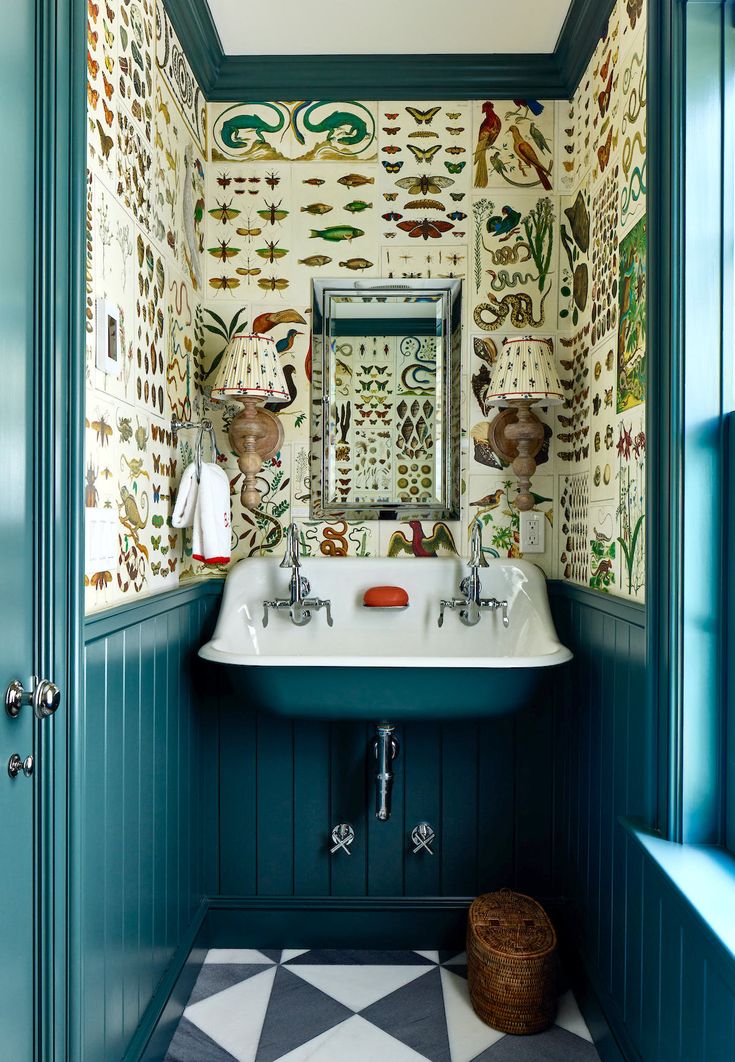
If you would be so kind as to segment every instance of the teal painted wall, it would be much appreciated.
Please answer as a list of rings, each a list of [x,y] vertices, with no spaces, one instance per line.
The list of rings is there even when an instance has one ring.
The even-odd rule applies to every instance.
[[[554,891],[570,902],[568,926],[592,987],[627,1058],[656,1062],[731,1062],[735,1055],[735,963],[663,872],[619,819],[625,815],[655,825],[658,778],[658,723],[645,699],[645,614],[639,606],[624,605],[592,592],[558,588],[553,603],[559,635],[576,653],[557,694],[554,712]]]
[[[214,586],[179,590],[87,619],[85,627],[84,686],[77,731],[82,737],[71,779],[80,814],[71,827],[71,1058],[92,1062],[120,1059],[190,923],[203,895],[214,890],[209,868],[215,864],[211,849],[216,801],[216,758],[211,751],[211,728],[204,694],[198,686],[195,651],[213,621],[218,601]]]

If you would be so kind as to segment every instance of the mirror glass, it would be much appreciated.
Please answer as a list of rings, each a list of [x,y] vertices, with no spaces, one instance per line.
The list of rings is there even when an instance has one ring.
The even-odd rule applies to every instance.
[[[314,517],[360,519],[457,518],[459,514],[459,406],[461,343],[461,282],[457,280],[363,281],[315,281],[313,286],[311,511]]]

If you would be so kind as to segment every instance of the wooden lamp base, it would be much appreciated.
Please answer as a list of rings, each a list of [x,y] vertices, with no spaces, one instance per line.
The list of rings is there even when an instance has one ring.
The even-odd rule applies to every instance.
[[[284,435],[283,427],[279,418],[271,412],[259,406],[255,398],[247,396],[235,396],[237,401],[242,403],[243,409],[233,420],[229,429],[229,437],[232,448],[238,456],[238,464],[245,478],[241,493],[243,507],[255,510],[260,506],[261,495],[257,485],[257,475],[265,462],[274,456],[282,446]]]
[[[536,470],[536,457],[544,441],[544,426],[531,408],[532,400],[509,400],[508,407],[501,410],[490,424],[488,443],[501,459],[510,464],[518,480],[518,494],[515,500],[516,508],[521,511],[528,511],[534,508],[534,499],[530,491],[531,479]]]

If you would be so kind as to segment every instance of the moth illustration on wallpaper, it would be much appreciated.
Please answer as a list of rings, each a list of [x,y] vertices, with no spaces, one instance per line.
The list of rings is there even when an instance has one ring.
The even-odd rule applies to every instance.
[[[376,139],[376,117],[366,104],[353,101],[336,103],[303,101],[294,103],[276,102],[257,102],[224,106],[214,117],[212,159],[216,161],[335,160],[350,158],[370,159],[375,157]]]
[[[511,186],[528,189],[539,186],[549,192],[552,188],[554,129],[554,106],[534,99],[478,101],[474,104],[474,118],[477,131],[473,160],[474,164],[474,188]]]

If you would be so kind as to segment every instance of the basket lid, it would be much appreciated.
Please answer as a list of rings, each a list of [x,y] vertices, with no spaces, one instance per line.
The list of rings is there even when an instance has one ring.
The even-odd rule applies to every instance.
[[[556,934],[547,914],[538,902],[528,896],[506,889],[486,894],[475,899],[470,908],[469,917],[470,929],[481,944],[497,953],[507,955],[541,955],[556,948]]]

